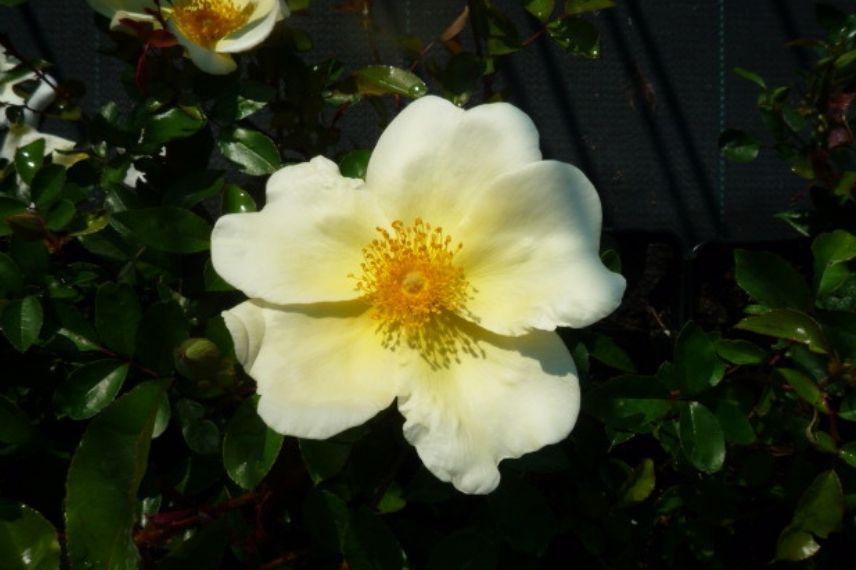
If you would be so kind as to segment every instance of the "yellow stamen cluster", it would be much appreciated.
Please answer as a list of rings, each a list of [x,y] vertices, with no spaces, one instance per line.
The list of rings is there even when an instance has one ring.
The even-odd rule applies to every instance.
[[[211,47],[224,37],[245,25],[254,11],[255,2],[249,2],[242,6],[234,0],[177,0],[173,2],[172,15],[181,32],[196,44],[205,47]]]
[[[452,238],[444,234],[442,227],[434,227],[418,217],[411,225],[398,221],[392,222],[392,231],[377,227],[379,237],[371,241],[363,250],[362,274],[357,281],[356,290],[362,294],[363,300],[372,306],[372,316],[380,321],[385,345],[393,348],[403,337],[410,346],[420,349],[427,358],[429,353],[444,358],[457,344],[451,323],[455,315],[464,311],[471,289],[462,269],[454,264],[455,255],[462,249],[462,244],[453,245]]]

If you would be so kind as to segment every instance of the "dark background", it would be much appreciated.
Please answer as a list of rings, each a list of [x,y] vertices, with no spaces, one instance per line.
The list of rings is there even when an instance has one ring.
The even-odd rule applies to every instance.
[[[759,88],[731,72],[736,65],[758,72],[772,85],[793,81],[799,68],[813,61],[809,52],[784,46],[791,39],[821,34],[815,22],[813,0],[618,0],[616,8],[602,12],[594,19],[602,34],[602,58],[594,61],[569,57],[544,37],[524,51],[505,59],[500,70],[511,101],[531,114],[541,132],[545,156],[575,163],[594,181],[603,198],[606,226],[615,232],[669,235],[687,255],[701,244],[717,241],[741,243],[782,239],[796,236],[786,225],[772,215],[793,205],[803,194],[802,180],[788,173],[786,165],[763,151],[761,159],[747,165],[724,162],[718,154],[717,137],[724,127],[740,127],[764,135],[754,104]],[[14,9],[0,9],[0,26],[21,52],[55,62],[55,75],[83,80],[89,89],[85,104],[91,110],[111,99],[123,100],[118,75],[123,66],[111,58],[97,56],[97,51],[111,42],[94,24],[93,15],[84,0],[33,0]],[[385,63],[404,64],[393,40],[397,35],[412,34],[429,41],[437,36],[464,7],[464,0],[375,0],[375,15],[380,34],[381,60]],[[371,54],[358,16],[331,9],[339,1],[315,0],[309,12],[293,16],[292,23],[310,33],[316,46],[306,57],[311,60],[335,56],[351,67],[371,63]],[[364,104],[348,122],[344,144],[371,148],[379,132],[372,111]],[[539,27],[515,0],[495,2],[514,18],[524,38]],[[856,1],[836,3],[841,9],[854,10]]]

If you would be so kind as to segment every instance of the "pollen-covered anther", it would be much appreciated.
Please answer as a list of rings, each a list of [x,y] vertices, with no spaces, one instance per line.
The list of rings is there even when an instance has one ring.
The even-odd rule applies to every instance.
[[[398,220],[391,224],[391,230],[376,228],[379,236],[363,249],[362,275],[357,279],[356,289],[372,307],[372,316],[381,321],[387,343],[394,343],[402,335],[411,344],[416,341],[424,349],[424,339],[431,336],[439,318],[462,313],[472,291],[462,269],[455,264],[455,256],[462,249],[462,244],[453,245],[453,240],[440,229],[418,218],[410,225]]]
[[[236,0],[175,0],[172,7],[172,17],[184,35],[196,44],[205,47],[211,47],[223,38],[241,28],[247,23],[255,8],[255,2],[236,2]]]

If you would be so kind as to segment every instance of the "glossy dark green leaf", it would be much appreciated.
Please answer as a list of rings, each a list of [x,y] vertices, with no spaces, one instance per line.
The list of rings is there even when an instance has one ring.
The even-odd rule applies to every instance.
[[[738,284],[757,302],[773,308],[791,308],[803,310],[810,306],[811,295],[808,286],[802,276],[786,261],[778,255],[765,252],[755,252],[739,249],[734,251],[735,265],[735,277]]]
[[[371,150],[361,149],[357,149],[349,152],[343,156],[339,163],[339,168],[342,175],[346,177],[358,179],[365,179],[368,164],[371,154]]]
[[[95,326],[103,345],[119,354],[130,357],[134,354],[136,342],[137,329],[141,319],[141,309],[139,301],[133,288],[126,284],[104,283],[97,290],[95,301]]]
[[[90,423],[72,460],[68,472],[65,511],[68,556],[72,569],[97,568],[130,569],[140,567],[140,556],[132,539],[132,531],[137,518],[137,491],[146,469],[150,440],[158,408],[167,387],[167,381],[151,381],[138,385],[135,389],[112,404]]]
[[[20,270],[15,262],[11,257],[0,251],[0,298],[19,293],[23,287],[23,283]]]
[[[207,413],[206,408],[198,402],[188,399],[181,399],[176,404],[176,412],[184,439],[190,449],[195,453],[202,455],[211,455],[219,452],[221,443],[220,430],[214,422],[205,417]]]
[[[59,570],[61,551],[56,531],[51,523],[35,510],[23,504],[10,502],[3,500],[0,504],[0,567],[4,570]]]
[[[351,451],[351,444],[330,440],[308,440],[302,439],[300,443],[300,448],[307,470],[314,483],[319,483],[334,476],[342,470],[346,463]]]
[[[253,212],[257,211],[257,207],[255,201],[250,194],[238,186],[230,184],[224,188],[222,206],[221,210],[223,214]]]
[[[256,412],[258,397],[254,396],[244,401],[227,424],[223,444],[223,462],[229,477],[240,486],[247,489],[253,488],[263,479],[275,462],[283,442],[283,436],[274,432],[268,428]]]
[[[410,71],[389,65],[372,65],[356,70],[353,74],[359,93],[365,95],[379,95],[396,94],[415,99],[427,94],[427,87],[424,81]]]
[[[550,543],[556,531],[556,518],[543,495],[534,487],[524,481],[505,476],[499,488],[488,496],[488,503],[492,517],[500,534],[512,545],[521,551],[536,554],[542,553]]]
[[[726,129],[721,134],[719,138],[719,145],[720,153],[726,158],[733,161],[743,163],[752,161],[758,156],[760,149],[760,143],[751,135],[741,130],[735,129]]]
[[[786,339],[805,344],[812,352],[825,353],[829,351],[828,343],[818,323],[808,315],[799,311],[788,309],[778,309],[745,318],[737,324],[736,328],[778,338]]]
[[[812,535],[825,539],[840,526],[843,518],[843,492],[840,480],[834,470],[829,470],[818,475],[801,497],[791,522],[782,532],[777,543],[776,557],[781,560],[799,561],[811,557],[821,548],[813,539]]]
[[[558,19],[547,24],[547,32],[549,36],[558,46],[571,55],[597,59],[600,55],[600,35],[597,29],[591,22],[579,17],[569,17],[571,18]]]
[[[309,491],[303,504],[303,516],[306,528],[316,545],[326,552],[331,553],[340,553],[350,524],[348,508],[344,501],[332,492],[315,487]]]
[[[820,411],[828,413],[828,409],[825,402],[824,394],[814,381],[804,374],[794,369],[782,368],[777,368],[776,371],[782,377],[798,396],[816,408]]]
[[[856,442],[852,442],[844,445],[840,448],[838,452],[841,459],[845,462],[852,467],[856,468]]]
[[[218,147],[223,155],[238,166],[243,173],[258,176],[271,174],[280,168],[282,164],[278,148],[272,140],[261,132],[241,127],[222,129],[218,135],[217,140]]]
[[[828,296],[846,281],[853,273],[845,264],[856,257],[856,236],[842,230],[832,232],[819,235],[812,244],[812,252],[814,256],[814,288],[819,301]]]
[[[614,0],[566,0],[565,5],[565,12],[568,14],[578,14],[610,8],[614,6],[615,4]]]
[[[214,116],[223,121],[238,121],[248,117],[264,108],[276,93],[274,89],[266,84],[250,80],[245,80],[227,90],[217,101],[213,110]]]
[[[670,393],[653,377],[647,376],[625,375],[614,378],[591,391],[583,401],[584,410],[596,416],[608,426],[616,429],[629,430],[643,430],[650,424],[665,416],[673,410],[674,402],[668,399]]]
[[[674,377],[682,396],[692,396],[707,390],[721,378],[721,369],[717,366],[718,359],[714,342],[710,335],[693,322],[688,322],[680,332],[676,342],[674,354]]]
[[[115,213],[114,218],[129,230],[134,237],[144,244],[155,249],[172,253],[188,254],[208,250],[211,228],[205,220],[188,210],[171,206],[138,209]]]
[[[185,138],[194,134],[207,123],[196,108],[188,108],[174,107],[164,112],[154,115],[149,118],[143,131],[142,145],[155,147],[176,139]]]
[[[51,207],[45,216],[45,224],[48,230],[56,232],[66,229],[75,216],[76,212],[75,206],[70,200],[62,199]]]
[[[681,447],[686,458],[696,469],[708,473],[713,473],[721,470],[725,457],[725,441],[722,429],[715,415],[703,405],[697,402],[688,402],[681,411],[679,426],[679,434]]]
[[[715,342],[715,348],[717,353],[720,357],[733,364],[742,365],[748,365],[759,364],[763,362],[767,356],[767,352],[756,345],[748,341],[740,340],[720,339]]]
[[[524,9],[543,23],[546,23],[552,15],[555,5],[555,0],[524,0]]]
[[[37,340],[43,324],[43,311],[41,303],[36,296],[28,296],[23,299],[11,301],[3,307],[0,323],[4,335],[14,348],[20,352],[24,352]]]
[[[18,148],[15,153],[14,161],[17,172],[21,179],[28,184],[32,182],[33,178],[43,165],[46,144],[44,138],[39,138],[34,141],[24,146]]]
[[[57,200],[59,199],[66,181],[66,170],[62,165],[52,164],[43,167],[36,173],[31,182],[31,195],[36,207],[42,210],[47,208]]]
[[[104,359],[87,364],[74,370],[57,389],[54,395],[54,404],[58,413],[76,420],[87,419],[95,415],[112,402],[121,388],[127,375],[129,364],[113,359]]]

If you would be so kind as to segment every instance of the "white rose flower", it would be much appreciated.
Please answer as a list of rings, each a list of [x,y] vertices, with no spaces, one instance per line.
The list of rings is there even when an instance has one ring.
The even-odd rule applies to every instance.
[[[267,183],[267,204],[260,212],[225,215],[218,220],[212,234],[212,261],[217,272],[251,299],[223,313],[240,362],[257,384],[260,417],[277,432],[304,438],[323,439],[366,421],[396,400],[405,419],[404,434],[431,473],[466,493],[488,493],[499,484],[498,463],[564,439],[577,421],[580,399],[576,366],[555,330],[557,326],[584,327],[611,313],[620,303],[626,281],[602,265],[598,252],[602,213],[597,191],[578,169],[562,162],[542,160],[536,128],[526,115],[508,103],[487,104],[465,111],[440,98],[428,96],[411,103],[384,131],[371,157],[365,182],[341,177],[336,164],[322,157],[277,171]]]
[[[26,105],[24,112],[24,121],[30,125],[35,125],[38,120],[37,113],[42,111],[50,105],[54,98],[54,90],[45,81],[40,81],[34,92],[26,100],[14,93],[13,86],[18,83],[27,80],[39,79],[35,72],[19,67],[20,62],[0,47],[0,128],[7,128],[9,124],[5,111],[7,105]]]
[[[161,0],[160,17],[196,66],[209,74],[227,74],[235,70],[237,66],[231,54],[249,50],[257,46],[269,36],[276,22],[290,15],[284,0],[171,0]],[[151,23],[158,27],[161,21],[152,14],[157,14],[157,7],[153,0],[87,0],[93,9],[111,19],[111,28],[119,28],[123,19]]]
[[[12,125],[6,133],[0,152],[0,158],[12,161],[18,148],[25,146],[39,139],[45,140],[45,155],[53,153],[52,157],[53,163],[62,165],[67,168],[88,156],[84,153],[73,153],[75,142],[58,136],[41,132],[28,125]]]

